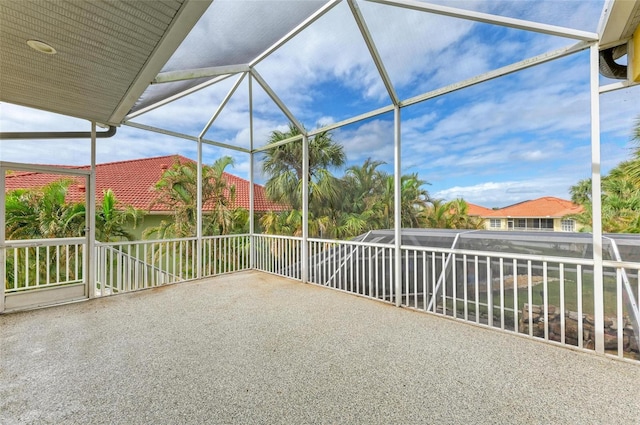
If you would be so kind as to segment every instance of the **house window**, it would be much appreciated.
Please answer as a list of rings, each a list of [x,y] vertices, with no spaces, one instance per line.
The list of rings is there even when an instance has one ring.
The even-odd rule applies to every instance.
[[[553,219],[540,219],[540,223],[539,228],[542,229],[549,229],[553,230],[554,226]]]
[[[493,229],[500,229],[501,227],[501,219],[490,219],[490,228]]]
[[[574,232],[575,230],[575,220],[571,219],[563,219],[561,222],[561,227],[562,231],[567,232]]]
[[[515,227],[519,229],[526,229],[527,227],[526,219],[516,219],[515,222]]]

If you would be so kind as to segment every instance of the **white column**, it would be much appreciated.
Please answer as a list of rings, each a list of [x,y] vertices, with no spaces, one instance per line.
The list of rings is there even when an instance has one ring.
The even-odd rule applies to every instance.
[[[402,277],[401,236],[402,238],[401,207],[401,178],[402,174],[401,167],[401,115],[400,107],[396,105],[394,108],[394,229],[395,251],[395,293],[396,297],[395,304],[399,307],[401,303]]]
[[[592,234],[594,269],[594,309],[595,331],[595,349],[597,353],[604,354],[604,307],[603,296],[604,292],[603,283],[603,255],[602,236],[601,171],[600,142],[600,119],[599,96],[599,51],[598,44],[594,43],[590,48],[590,76],[591,120],[591,147],[592,161],[591,168],[592,190],[592,226],[593,230]]]
[[[253,113],[252,76],[250,72],[248,77],[249,103],[249,119],[250,141],[250,146],[249,185],[250,185],[249,192],[249,230],[250,248],[249,269],[255,269],[255,239],[254,235],[255,231],[254,213],[255,215],[254,184],[254,162],[255,158],[254,149],[254,132]]]
[[[197,153],[197,203],[196,207],[197,211],[196,250],[196,260],[197,264],[196,269],[196,278],[202,278],[202,252],[203,248],[202,239],[202,229],[203,221],[202,217],[203,197],[202,190],[203,192],[203,168],[202,149],[203,145],[201,136],[198,138]]]
[[[86,277],[89,290],[88,293],[89,298],[95,297],[96,284],[97,254],[95,245],[96,239],[96,142],[96,123],[92,121],[91,126],[90,171],[89,182],[85,195],[86,215],[85,219],[87,228],[86,234],[87,248],[85,255],[85,268],[87,275]]]
[[[5,189],[5,170],[2,166],[2,162],[0,160],[0,218],[3,225],[0,226],[0,313],[4,311],[5,297],[6,266],[6,253],[5,242],[6,232],[4,223],[5,223],[6,196]]]
[[[305,134],[302,140],[303,154],[302,173],[303,177],[302,186],[302,248],[302,255],[301,278],[303,283],[308,283],[308,268],[309,264],[308,245],[309,228],[308,224],[309,206],[309,140],[307,135]]]

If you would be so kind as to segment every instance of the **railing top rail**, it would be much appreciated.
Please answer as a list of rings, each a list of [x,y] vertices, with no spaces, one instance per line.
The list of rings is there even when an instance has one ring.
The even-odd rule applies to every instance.
[[[260,237],[278,239],[285,239],[301,241],[304,239],[301,237],[291,236],[281,235],[261,234],[256,234],[253,236]]]
[[[444,248],[424,247],[402,245],[401,249],[406,250],[425,251],[429,251],[449,254],[477,256],[482,257],[500,257],[504,258],[528,261],[543,261],[557,263],[566,263],[589,266],[594,264],[593,259],[540,255],[524,254],[490,251],[480,251]]]
[[[370,246],[372,247],[387,248],[394,248],[396,245],[385,243],[378,243],[358,241],[349,241],[337,240],[314,238],[309,238],[308,241],[313,242],[317,242],[331,244],[336,244],[358,246],[362,246],[366,247]]]
[[[233,238],[248,237],[251,235],[247,233],[242,233],[244,234],[235,234],[219,235],[203,236],[202,240],[219,239],[226,239]]]
[[[103,242],[96,242],[96,246],[116,246],[155,243],[179,242],[186,241],[196,241],[197,237],[192,237],[182,238],[160,239],[147,239],[131,241]],[[202,238],[203,240],[216,239],[233,238],[240,237],[247,237],[251,235],[247,234],[233,234],[231,235],[223,235],[205,236]]]
[[[40,246],[52,246],[73,245],[82,244],[86,243],[86,238],[80,237],[76,237],[72,238],[66,238],[44,239],[16,240],[9,240],[5,241],[4,246],[6,248],[37,247]]]
[[[96,241],[96,246],[114,246],[133,245],[140,244],[163,243],[174,242],[191,241],[195,241],[198,239],[195,237],[191,237],[187,238],[183,238],[161,239],[157,239],[128,241],[106,242],[100,242]]]
[[[640,270],[640,263],[635,262],[637,263],[627,261],[607,260],[603,260],[603,267],[623,268],[636,269]]]

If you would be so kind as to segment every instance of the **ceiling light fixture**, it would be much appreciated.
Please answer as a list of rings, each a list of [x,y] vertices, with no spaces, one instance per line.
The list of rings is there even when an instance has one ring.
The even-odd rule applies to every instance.
[[[52,55],[57,53],[56,49],[44,42],[31,39],[33,40],[27,40],[27,44],[32,48],[37,51],[42,53]]]

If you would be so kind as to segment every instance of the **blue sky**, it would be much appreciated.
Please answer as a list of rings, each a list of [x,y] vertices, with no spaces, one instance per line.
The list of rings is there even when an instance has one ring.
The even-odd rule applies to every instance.
[[[590,175],[590,125],[588,83],[588,51],[402,109],[402,171],[420,174],[432,196],[445,199],[461,198],[488,207],[502,206],[543,196],[569,197],[569,186]],[[547,51],[574,44],[571,40],[486,25],[362,2],[361,8],[399,98],[405,99]],[[256,67],[259,72],[297,118],[309,129],[335,122],[390,104],[386,91],[347,6],[343,2]],[[603,1],[504,1],[498,2],[452,1],[439,3],[596,32]],[[640,87],[601,95],[602,163],[604,173],[630,155],[630,138],[635,119],[640,116]],[[234,77],[134,120],[197,136],[233,83]],[[122,126],[114,138],[98,140],[98,163],[178,153],[195,159],[196,143]],[[349,165],[361,164],[366,158],[387,162],[386,170],[393,170],[393,115],[386,114],[333,131],[333,138],[344,145]],[[89,141],[0,141],[0,158],[4,161],[56,164],[87,164],[89,160]],[[0,103],[0,131],[88,130],[88,122]],[[246,78],[206,137],[213,140],[249,148],[248,84]],[[256,145],[262,145],[272,130],[286,128],[287,118],[254,82],[254,126]],[[230,172],[248,179],[248,154],[205,146],[206,163],[222,155],[233,155],[236,165]],[[257,181],[265,179],[257,173]]]

